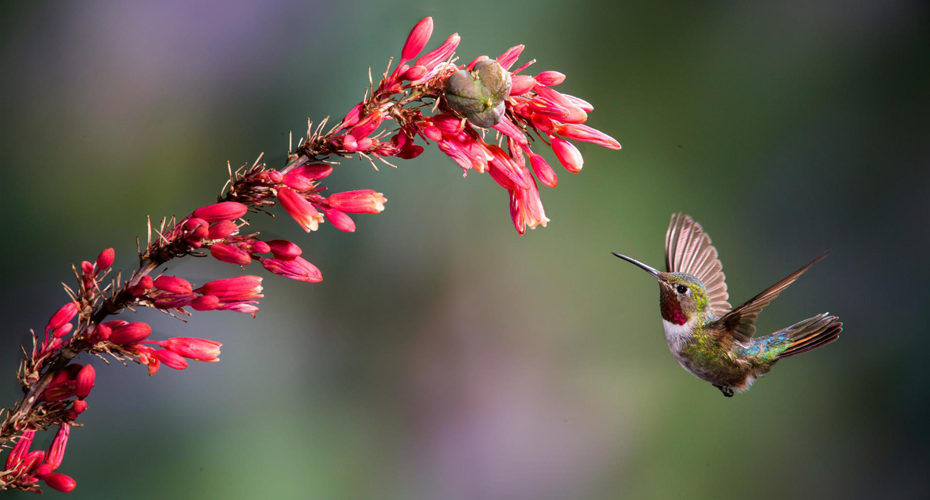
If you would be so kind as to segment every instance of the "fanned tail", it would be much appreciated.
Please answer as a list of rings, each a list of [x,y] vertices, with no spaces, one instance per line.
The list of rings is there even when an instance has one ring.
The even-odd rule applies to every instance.
[[[775,333],[777,334],[786,334],[790,342],[785,350],[777,357],[784,358],[808,352],[828,344],[838,339],[843,325],[836,316],[829,315],[829,313],[823,313],[819,315],[802,321]]]

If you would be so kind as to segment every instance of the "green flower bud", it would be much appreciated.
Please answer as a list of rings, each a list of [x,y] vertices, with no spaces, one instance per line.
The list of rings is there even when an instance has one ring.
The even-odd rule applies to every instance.
[[[465,116],[467,120],[475,126],[487,128],[498,124],[504,116],[505,110],[505,100],[509,95],[512,83],[510,73],[503,68],[496,60],[486,59],[477,63],[471,72],[464,69],[458,71],[448,78],[445,84],[444,95],[449,107],[453,110]]]

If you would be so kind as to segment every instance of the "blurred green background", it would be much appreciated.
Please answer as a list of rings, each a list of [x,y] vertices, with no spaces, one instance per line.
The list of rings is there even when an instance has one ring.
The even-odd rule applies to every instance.
[[[242,165],[264,150],[270,164],[282,164],[289,130],[302,134],[306,117],[341,116],[362,97],[369,65],[379,72],[420,17],[435,17],[434,47],[452,31],[463,37],[458,55],[465,61],[524,42],[525,57],[539,60],[530,73],[553,69],[569,75],[560,89],[596,105],[588,123],[621,140],[621,153],[582,144],[586,168],[577,176],[559,169],[560,186],[542,193],[551,225],[519,237],[508,220],[506,194],[485,175],[467,176],[434,148],[396,170],[345,161],[328,184],[337,190],[375,187],[390,199],[384,214],[359,217],[355,235],[329,227],[307,236],[288,218],[253,219],[267,236],[295,239],[326,277],[314,286],[268,276],[258,319],[232,313],[197,314],[186,325],[146,310],[136,316],[152,323],[157,336],[200,336],[224,342],[222,362],[146,376],[144,368],[96,365],[99,379],[61,469],[79,482],[71,498],[565,499],[664,498],[928,498],[930,382],[926,374],[930,161],[930,17],[924,1],[663,2],[441,1],[306,3],[277,2],[32,2],[0,6],[3,208],[1,405],[19,397],[13,374],[30,328],[40,329],[65,296],[57,283],[72,280],[70,265],[113,245],[124,270],[135,263],[135,235],[144,235],[146,215],[181,215],[214,199],[224,181],[226,160]],[[847,325],[838,344],[782,363],[748,393],[729,400],[679,367],[664,344],[654,281],[608,254],[618,250],[659,267],[668,216],[682,209],[704,224],[720,251],[734,304],[740,303],[828,248],[833,253],[781,296],[759,319],[765,333],[828,309]],[[189,258],[171,271],[199,283],[236,274],[235,267]]]

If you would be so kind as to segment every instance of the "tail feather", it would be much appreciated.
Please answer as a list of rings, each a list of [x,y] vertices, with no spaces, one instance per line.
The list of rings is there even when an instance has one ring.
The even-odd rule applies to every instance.
[[[786,333],[790,342],[786,350],[779,354],[779,358],[784,358],[808,352],[828,344],[838,339],[843,325],[837,317],[823,313],[786,328],[776,333]]]

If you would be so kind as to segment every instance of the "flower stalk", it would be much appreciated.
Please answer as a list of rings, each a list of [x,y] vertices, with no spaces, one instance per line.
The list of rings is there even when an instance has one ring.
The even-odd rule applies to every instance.
[[[268,273],[314,284],[324,276],[296,243],[283,240],[262,241],[260,232],[250,232],[252,214],[270,214],[277,204],[309,234],[329,224],[346,233],[356,231],[355,215],[381,213],[388,199],[372,188],[330,194],[324,183],[344,158],[366,159],[377,171],[379,164],[394,166],[395,159],[414,159],[433,143],[467,173],[471,170],[486,174],[507,191],[511,219],[518,233],[548,222],[536,181],[550,188],[557,186],[557,175],[547,161],[533,149],[550,148],[570,173],[582,170],[582,154],[568,140],[584,141],[619,150],[618,141],[584,124],[593,107],[587,102],[552,89],[567,79],[562,73],[547,70],[535,76],[520,74],[536,61],[531,61],[510,72],[525,47],[516,45],[494,60],[483,55],[461,66],[455,54],[462,39],[454,33],[440,46],[421,55],[434,31],[432,18],[424,18],[410,31],[396,68],[389,63],[377,84],[370,78],[362,101],[351,107],[342,120],[326,130],[327,118],[316,126],[309,122],[306,135],[288,151],[287,163],[278,170],[258,161],[233,170],[217,202],[196,209],[183,217],[164,218],[155,226],[149,221],[145,246],[137,240],[139,266],[125,273],[113,271],[114,249],[105,249],[93,260],[72,267],[77,284],[65,287],[69,300],[50,316],[43,335],[32,334],[33,344],[16,372],[25,396],[7,410],[0,409],[0,445],[9,451],[0,474],[0,490],[41,491],[41,484],[62,491],[73,491],[77,481],[60,471],[72,428],[83,426],[77,420],[87,409],[98,371],[92,365],[73,362],[82,352],[103,361],[141,364],[154,376],[163,365],[181,371],[193,361],[219,362],[221,342],[191,337],[153,338],[149,324],[109,318],[148,307],[179,319],[198,312],[229,311],[257,316],[264,286],[262,276],[247,274],[200,284],[167,274],[166,265],[185,257],[210,257],[243,269],[258,262]],[[55,426],[58,430],[48,450],[31,450],[37,433]]]

